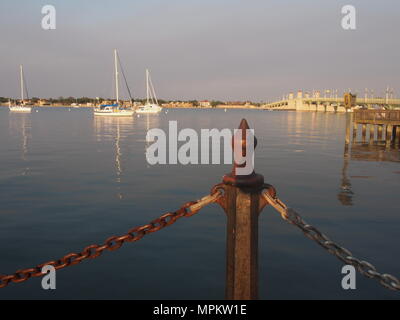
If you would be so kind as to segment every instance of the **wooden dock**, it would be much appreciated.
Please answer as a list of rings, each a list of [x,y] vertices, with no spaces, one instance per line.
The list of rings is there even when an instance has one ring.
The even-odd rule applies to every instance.
[[[368,141],[371,145],[376,141],[385,141],[387,147],[399,147],[400,137],[400,110],[355,110],[353,114],[353,141],[357,141],[357,134],[359,126],[361,126],[361,136],[362,142],[367,143],[367,131],[369,132],[368,137]]]

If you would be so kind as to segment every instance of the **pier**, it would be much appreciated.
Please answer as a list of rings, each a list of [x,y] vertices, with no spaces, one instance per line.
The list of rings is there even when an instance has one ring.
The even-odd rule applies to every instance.
[[[389,148],[392,146],[398,148],[400,141],[400,110],[355,110],[353,114],[353,134],[352,132],[353,142],[357,142],[357,134],[361,126],[361,142],[370,144],[377,142],[385,141],[386,147]],[[346,131],[346,136],[349,134],[349,130]],[[349,136],[345,138],[348,140]]]
[[[345,138],[342,173],[340,191],[337,196],[338,200],[345,206],[349,206],[353,205],[353,199],[354,194],[348,170],[350,161],[366,161],[389,162],[400,162],[400,156],[399,152],[400,146],[399,140],[400,136],[400,110],[356,110],[355,112],[346,114]]]

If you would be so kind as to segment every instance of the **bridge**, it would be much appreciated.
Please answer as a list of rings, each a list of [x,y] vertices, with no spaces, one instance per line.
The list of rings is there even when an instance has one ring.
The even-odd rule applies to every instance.
[[[303,93],[300,89],[295,97],[293,93],[290,94],[284,99],[264,104],[261,108],[276,110],[287,110],[310,111],[335,112],[346,112],[344,97],[320,97],[318,93],[311,96],[307,93],[303,95]],[[400,99],[388,98],[362,98],[356,97],[355,106],[360,107],[371,108],[374,106],[378,106],[387,109],[393,109],[400,108]]]

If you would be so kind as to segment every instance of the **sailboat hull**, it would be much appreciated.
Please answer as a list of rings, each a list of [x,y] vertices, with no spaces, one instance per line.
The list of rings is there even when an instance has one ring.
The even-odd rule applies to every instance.
[[[155,104],[150,104],[148,105],[147,105],[140,107],[136,110],[136,113],[141,114],[146,114],[146,113],[150,114],[154,114],[158,113],[162,111],[162,107],[159,106]]]
[[[129,116],[133,116],[134,112],[133,110],[120,110],[116,109],[118,110],[95,110],[94,113],[95,116],[107,116],[118,117]]]
[[[10,112],[27,113],[31,113],[32,109],[32,107],[26,106],[10,106],[9,108]]]

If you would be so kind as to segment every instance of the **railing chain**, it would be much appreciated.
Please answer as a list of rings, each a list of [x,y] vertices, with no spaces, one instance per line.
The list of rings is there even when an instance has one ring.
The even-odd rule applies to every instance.
[[[51,265],[57,270],[70,266],[75,265],[87,259],[93,259],[99,257],[105,250],[114,251],[122,247],[125,242],[135,242],[140,240],[146,235],[160,230],[175,223],[179,219],[183,217],[189,217],[199,212],[204,206],[217,201],[222,194],[220,190],[214,190],[211,194],[206,196],[199,200],[186,203],[181,208],[174,212],[169,212],[145,225],[136,227],[129,230],[125,235],[108,237],[102,245],[95,244],[87,246],[79,253],[70,253],[58,260],[54,260],[43,263],[32,268],[17,270],[14,274],[6,275],[0,275],[0,288],[6,287],[10,282],[17,283],[23,282],[33,277],[37,277],[45,275],[41,271],[43,266],[47,265]]]
[[[380,284],[389,289],[397,291],[400,291],[400,280],[392,275],[379,273],[375,267],[368,262],[360,260],[354,257],[350,251],[343,247],[332,241],[325,235],[315,227],[306,223],[298,213],[292,209],[287,207],[280,199],[272,197],[268,192],[263,192],[263,196],[267,202],[279,212],[284,220],[297,227],[303,232],[305,236],[314,241],[329,252],[334,255],[343,262],[348,265],[352,265],[363,275],[369,278],[373,278],[379,280]]]

